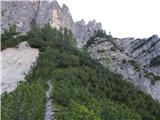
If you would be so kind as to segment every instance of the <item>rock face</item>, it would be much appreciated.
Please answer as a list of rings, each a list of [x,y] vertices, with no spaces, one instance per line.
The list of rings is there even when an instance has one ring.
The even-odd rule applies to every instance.
[[[2,1],[1,15],[1,24],[2,32],[5,28],[6,29],[11,25],[15,24],[17,27],[17,31],[25,34],[27,32],[30,30],[32,25],[35,24],[42,26],[46,24],[50,24],[53,27],[60,29],[65,27],[70,29],[73,31],[74,35],[77,39],[77,45],[78,47],[82,47],[93,32],[98,29],[101,29],[101,23],[96,23],[96,21],[94,20],[87,23],[89,24],[84,24],[86,23],[82,20],[78,22],[74,22],[72,18],[68,7],[64,4],[63,4],[61,8],[57,2],[57,1],[50,2],[46,1],[42,1],[37,0],[33,1]]]
[[[102,27],[101,23],[97,23],[95,20],[91,21],[89,21],[86,25],[85,22],[83,19],[80,21],[76,22],[76,26],[74,32],[75,36],[76,34],[77,42],[81,44],[78,44],[79,49],[80,48],[85,44],[86,44],[87,41],[94,32],[95,30],[102,29]]]
[[[112,71],[121,74],[125,80],[127,80],[133,83],[138,87],[145,92],[149,94],[155,99],[159,101],[160,101],[160,60],[154,58],[159,58],[160,54],[160,39],[157,35],[153,35],[153,36],[147,39],[143,39],[125,38],[123,39],[113,38],[112,42],[108,42],[107,38],[95,38],[95,42],[89,46],[88,50],[92,58],[99,60],[103,65],[107,67]],[[151,64],[154,63],[156,64]]]
[[[24,80],[25,75],[30,71],[31,67],[36,60],[39,54],[39,51],[36,49],[28,47],[30,46],[26,43],[28,42],[23,42],[16,48],[9,48],[1,52],[2,62],[1,70],[2,70],[1,90],[2,94],[5,91],[9,92],[15,90],[15,89],[17,86],[17,82]]]

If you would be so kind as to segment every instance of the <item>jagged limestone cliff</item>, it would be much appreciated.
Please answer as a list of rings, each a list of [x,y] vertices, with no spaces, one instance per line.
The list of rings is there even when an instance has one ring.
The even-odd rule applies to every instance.
[[[155,59],[158,59],[160,55],[160,39],[157,35],[153,35],[153,36],[147,39],[141,39],[127,38],[121,39],[117,38],[113,38],[112,42],[111,42],[106,38],[101,38],[99,37],[95,38],[95,42],[88,47],[88,50],[92,58],[96,59],[107,67],[114,72],[121,74],[125,80],[127,80],[133,83],[140,88],[140,89],[149,94],[155,99],[159,100],[160,101],[160,64],[153,64]]]
[[[50,24],[50,25],[59,29],[66,27],[72,30],[74,34],[74,35],[77,39],[77,45],[78,47],[82,47],[83,45],[93,32],[98,29],[101,29],[101,23],[96,23],[96,21],[95,20],[88,22],[87,26],[84,21],[85,20],[82,20],[78,22],[74,22],[71,15],[68,7],[64,4],[63,4],[61,8],[57,2],[57,1],[50,2],[46,1],[40,1],[36,0],[38,1],[12,1],[4,1],[2,2],[1,15],[1,25],[2,31],[7,28],[11,25],[15,24],[17,27],[17,31],[20,32],[25,33],[30,30],[32,25],[35,24],[42,26],[45,24]]]

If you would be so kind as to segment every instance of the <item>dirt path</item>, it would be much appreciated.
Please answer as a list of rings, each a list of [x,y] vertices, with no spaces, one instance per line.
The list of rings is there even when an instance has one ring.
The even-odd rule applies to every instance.
[[[55,115],[52,108],[52,97],[51,99],[52,86],[49,80],[48,83],[49,88],[46,92],[46,105],[45,116],[45,120],[55,120],[54,116],[55,118],[54,114]]]

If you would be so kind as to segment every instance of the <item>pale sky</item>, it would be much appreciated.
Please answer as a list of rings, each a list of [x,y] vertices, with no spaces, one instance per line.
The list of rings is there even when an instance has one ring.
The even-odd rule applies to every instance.
[[[128,37],[143,38],[148,37],[154,34],[158,34],[160,38],[160,0],[57,0],[60,5],[62,5],[62,3],[65,3],[69,8],[74,21],[77,21],[83,19],[87,22],[87,21],[95,19],[97,22],[101,22],[102,24],[103,29],[105,29],[107,34],[110,30],[114,37]]]

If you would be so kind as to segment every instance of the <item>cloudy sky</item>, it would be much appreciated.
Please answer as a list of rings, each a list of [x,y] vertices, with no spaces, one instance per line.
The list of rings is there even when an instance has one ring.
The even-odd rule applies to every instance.
[[[86,21],[96,19],[96,21],[101,22],[103,27],[103,29],[105,29],[107,33],[110,31],[114,37],[132,37],[139,38],[148,37],[154,34],[158,34],[160,37],[160,0],[57,0],[61,6],[63,2],[64,3],[70,8],[70,11],[75,22],[76,21],[83,19],[82,18]]]

